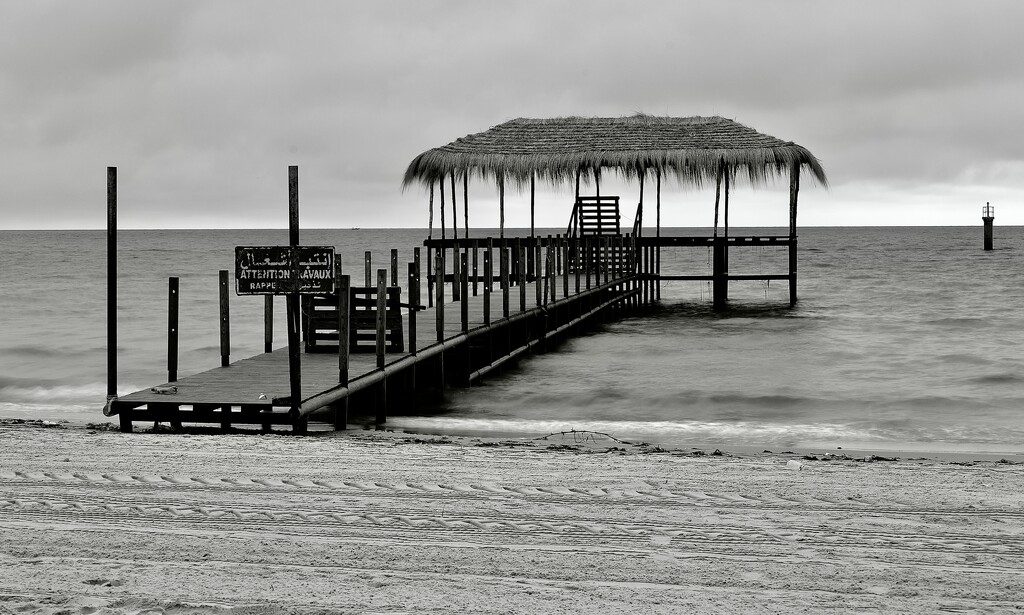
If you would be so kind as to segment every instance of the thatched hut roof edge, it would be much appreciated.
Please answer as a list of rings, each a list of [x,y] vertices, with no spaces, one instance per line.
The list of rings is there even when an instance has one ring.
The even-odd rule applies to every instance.
[[[719,117],[664,117],[639,114],[621,118],[591,118],[573,117],[544,119],[518,118],[426,151],[413,159],[406,171],[403,185],[430,184],[450,175],[476,175],[482,178],[524,185],[533,177],[553,183],[574,181],[578,172],[585,177],[606,168],[630,179],[657,173],[667,177],[673,176],[683,183],[700,185],[715,178],[722,162],[731,175],[746,177],[752,184],[759,184],[777,176],[787,175],[794,164],[803,167],[822,185],[828,185],[825,172],[817,158],[802,146],[760,133],[735,121]]]

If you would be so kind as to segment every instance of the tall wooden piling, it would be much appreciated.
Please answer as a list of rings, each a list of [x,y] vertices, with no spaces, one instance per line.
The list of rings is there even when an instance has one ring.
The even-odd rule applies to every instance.
[[[416,262],[408,263],[408,296],[409,302],[408,323],[409,337],[408,344],[409,354],[413,355],[417,355],[417,343],[416,339],[417,323],[417,314],[420,302],[419,271]]]
[[[300,297],[297,291],[286,295],[289,368],[289,395],[291,410],[293,417],[293,430],[298,433],[303,433],[306,428],[308,419],[299,416],[299,407],[301,403],[301,357],[300,340],[301,320]],[[289,203],[289,246],[295,248],[300,245],[299,226],[298,167],[293,165],[288,167]]]
[[[484,254],[484,261],[483,265],[484,269],[485,282],[483,288],[483,312],[484,324],[489,326],[491,319],[490,313],[491,311],[491,298],[493,274],[492,252],[490,239],[488,239]]]
[[[479,241],[475,239],[471,243],[472,255],[472,296],[478,296],[478,291],[479,273],[478,269],[479,265]]]
[[[178,356],[178,332],[179,310],[179,277],[170,277],[168,283],[168,316],[167,339],[167,360],[168,382],[173,382],[177,381]]]
[[[789,285],[790,305],[794,306],[797,301],[797,210],[800,176],[800,163],[793,163],[790,168],[790,204],[789,253]]]
[[[418,351],[417,342],[417,315],[420,303],[419,254],[419,249],[415,248],[415,261],[408,264],[408,294],[409,298],[408,325],[409,336],[408,345],[408,351],[410,355],[415,357]],[[416,407],[417,373],[417,363],[412,364],[406,378],[406,388],[410,393],[407,398],[411,410]]]
[[[469,311],[468,288],[468,254],[463,251],[460,256],[461,264],[461,275],[458,281],[461,291],[462,300],[460,306],[461,328],[462,332],[468,332],[469,328]]]
[[[509,276],[509,251],[504,242],[502,240],[500,251],[500,285],[502,292],[502,313],[504,318],[508,318],[510,313],[510,299],[509,295],[510,291],[509,287],[510,283]]]
[[[116,167],[107,167],[107,304],[107,392],[104,413],[111,411],[111,403],[117,396],[117,357],[116,353],[117,345],[117,171]],[[121,417],[121,430],[124,431],[126,419]],[[131,422],[127,419],[127,430],[131,431]]]
[[[435,285],[435,291],[436,295],[434,304],[435,310],[436,334],[436,342],[444,342],[444,312],[443,305],[444,301],[443,268],[444,267],[442,254],[439,249],[435,254],[435,264],[434,262],[435,277],[438,281]]]
[[[378,369],[383,369],[385,365],[386,339],[387,289],[387,270],[381,268],[378,272],[376,287],[376,346],[375,350],[376,354],[376,365]]]
[[[517,239],[517,248],[518,260],[520,264],[518,272],[518,278],[517,282],[519,286],[520,309],[521,313],[526,311],[527,295],[527,278],[526,261],[527,247],[519,244]]]
[[[220,334],[220,344],[221,366],[226,368],[230,363],[230,332],[229,309],[229,270],[219,270],[219,312]]]
[[[435,262],[434,266],[436,279],[435,290],[436,295],[435,302],[436,341],[443,344],[444,338],[444,285],[443,281],[444,267],[444,261],[443,250],[439,250],[435,252]],[[438,354],[437,363],[437,377],[436,381],[440,390],[440,394],[443,399],[444,394],[445,380],[444,351],[443,350]]]
[[[388,273],[386,269],[379,269],[377,273],[377,282],[376,286],[377,294],[376,317],[376,354],[377,358],[376,365],[378,370],[383,370],[386,363],[386,325],[387,303],[387,279]],[[376,424],[382,424],[386,422],[388,398],[387,391],[387,377],[385,376],[378,384],[376,394]]]
[[[534,274],[535,287],[536,305],[540,307],[543,303],[542,267],[542,247],[539,239],[534,247],[534,265],[535,269]]]
[[[338,297],[337,310],[338,352],[338,380],[339,384],[347,387],[349,382],[349,346],[350,324],[350,276],[342,274],[340,263],[336,267],[336,274],[335,289]],[[349,404],[349,399],[346,395],[342,400],[332,404],[334,413],[334,430],[347,430],[347,423]]]
[[[452,279],[452,297],[453,301],[461,301],[462,299],[460,280],[460,273],[461,259],[460,257],[461,251],[456,240],[453,244],[452,254],[453,252],[452,263],[453,274]]]
[[[426,261],[428,263],[427,276],[427,293],[428,303],[427,307],[433,307],[434,303],[434,294],[433,290],[435,282],[431,270],[434,266],[434,256],[435,252],[432,247],[428,246],[427,248]]]

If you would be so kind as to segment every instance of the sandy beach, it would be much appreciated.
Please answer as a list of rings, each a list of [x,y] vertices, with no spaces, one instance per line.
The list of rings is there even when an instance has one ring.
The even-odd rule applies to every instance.
[[[561,613],[1012,612],[1024,610],[1024,467],[1018,457],[931,457],[921,454],[890,460],[844,451],[753,452],[666,450],[581,434],[509,441],[365,431],[305,436],[141,433],[127,435],[88,427],[3,421],[0,436],[0,613],[511,613]]]

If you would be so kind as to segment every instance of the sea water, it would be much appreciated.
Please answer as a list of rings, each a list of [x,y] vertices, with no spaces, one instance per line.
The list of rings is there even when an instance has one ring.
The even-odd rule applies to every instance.
[[[576,429],[675,446],[790,446],[1015,452],[1024,451],[1024,276],[1024,234],[1020,227],[996,227],[995,250],[984,252],[979,227],[805,228],[800,230],[799,302],[789,309],[787,282],[732,282],[729,311],[714,313],[707,282],[663,282],[661,302],[654,309],[603,325],[544,354],[535,355],[469,389],[450,389],[444,402],[389,416],[389,428],[438,433],[535,436]],[[1,231],[0,236],[0,417],[99,422],[106,389],[106,235],[104,231]],[[217,271],[233,269],[234,245],[286,245],[285,230],[121,231],[118,236],[118,393],[123,394],[166,381],[167,277],[180,277],[179,376],[219,366]],[[302,244],[336,246],[346,272],[361,281],[364,249],[373,252],[374,268],[389,268],[389,249],[400,249],[401,274],[427,230],[351,230],[303,230]],[[263,351],[263,297],[231,297],[231,349],[233,361]],[[786,273],[786,248],[746,247],[729,251],[732,273]],[[664,273],[707,274],[712,266],[707,248],[664,249],[661,266]],[[276,303],[275,345],[285,345],[283,301]],[[665,229],[662,234],[705,234],[707,229]],[[780,229],[733,229],[735,235],[763,232],[785,234]]]

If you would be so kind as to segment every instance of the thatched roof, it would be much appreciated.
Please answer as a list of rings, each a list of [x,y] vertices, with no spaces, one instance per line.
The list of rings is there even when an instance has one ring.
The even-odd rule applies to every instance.
[[[787,175],[792,164],[798,163],[823,185],[828,183],[820,162],[804,147],[763,134],[734,121],[720,117],[662,117],[639,114],[620,118],[596,118],[574,117],[543,119],[518,118],[495,126],[486,131],[462,137],[446,145],[431,149],[414,158],[406,171],[403,184],[407,186],[419,182],[428,185],[454,172],[457,178],[468,174],[523,185],[533,176],[554,183],[574,181],[578,172],[585,178],[610,168],[629,179],[660,171],[663,176],[674,176],[684,183],[700,185],[707,181],[714,182],[722,161],[732,176],[741,175],[758,185],[770,177]]]

